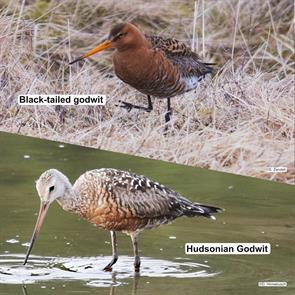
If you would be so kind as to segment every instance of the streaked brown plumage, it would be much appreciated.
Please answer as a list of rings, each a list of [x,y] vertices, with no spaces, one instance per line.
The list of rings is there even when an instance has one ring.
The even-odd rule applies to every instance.
[[[102,50],[112,47],[116,49],[113,55],[113,62],[116,75],[123,81],[148,96],[148,107],[138,106],[122,101],[122,107],[126,108],[130,111],[133,108],[142,109],[148,111],[152,111],[152,104],[150,96],[168,99],[168,111],[165,117],[166,123],[170,120],[171,113],[170,98],[174,96],[179,95],[196,88],[201,79],[208,73],[212,73],[213,70],[209,63],[204,63],[200,60],[199,56],[183,43],[171,38],[164,38],[159,36],[147,35],[142,34],[137,27],[130,23],[121,23],[112,28],[108,40],[98,46],[72,62],[70,64],[83,59]]]
[[[39,232],[50,204],[55,200],[62,206],[64,210],[78,214],[93,224],[97,226],[110,231],[111,235],[113,251],[113,259],[105,268],[105,270],[111,270],[112,265],[117,261],[118,257],[117,251],[116,232],[120,231],[130,235],[133,244],[135,259],[135,270],[138,271],[140,266],[140,259],[138,253],[138,244],[137,237],[140,232],[146,229],[151,229],[171,221],[180,216],[201,216],[215,218],[211,214],[217,213],[220,208],[194,203],[188,200],[176,192],[164,186],[145,177],[128,172],[109,168],[87,171],[80,176],[72,187],[67,177],[56,169],[51,169],[44,172],[37,181],[36,187],[41,200],[40,210],[31,242],[24,264],[26,263],[35,240]]]

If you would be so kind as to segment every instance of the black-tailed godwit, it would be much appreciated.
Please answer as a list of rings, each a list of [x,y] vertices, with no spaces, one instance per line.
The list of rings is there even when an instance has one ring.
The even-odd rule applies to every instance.
[[[141,109],[150,112],[153,108],[151,96],[159,98],[167,98],[167,104],[168,108],[164,118],[166,123],[170,120],[172,112],[171,107],[170,98],[174,96],[179,95],[196,88],[201,80],[208,74],[213,72],[212,64],[202,62],[198,54],[192,51],[189,47],[175,39],[171,38],[164,38],[160,36],[149,35],[145,35],[134,25],[130,23],[121,23],[112,28],[107,40],[70,63],[72,64],[103,50],[110,48],[116,48],[113,57],[113,62],[116,75],[123,81],[135,88],[142,93],[146,94],[148,99],[148,107],[136,105],[120,100],[120,106],[126,108],[129,112],[132,108]]]

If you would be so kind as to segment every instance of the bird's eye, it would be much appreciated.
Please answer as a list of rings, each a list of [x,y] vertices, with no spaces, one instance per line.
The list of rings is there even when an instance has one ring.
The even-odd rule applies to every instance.
[[[128,33],[119,33],[117,37],[119,39]]]
[[[53,191],[55,187],[53,186],[52,185],[49,189],[49,192],[52,192]]]

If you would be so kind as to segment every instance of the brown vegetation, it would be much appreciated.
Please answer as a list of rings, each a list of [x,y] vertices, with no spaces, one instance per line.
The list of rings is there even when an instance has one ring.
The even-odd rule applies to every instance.
[[[172,99],[173,113],[172,127],[167,135],[163,134],[163,120],[166,104],[164,100],[155,100],[155,110],[149,114],[134,110],[129,113],[116,106],[119,99],[145,104],[145,97],[116,78],[112,73],[110,52],[98,54],[84,63],[70,67],[68,61],[97,44],[106,37],[111,26],[118,21],[131,21],[139,25],[144,31],[174,37],[190,44],[193,37],[194,5],[193,1],[109,1],[105,0],[75,1],[22,1],[0,1],[0,130],[127,153],[157,159],[290,183],[294,183],[294,54],[293,0],[263,0],[259,1],[233,0],[214,0],[199,1],[195,14],[196,18],[194,46],[207,62],[216,62],[218,70],[214,77],[206,79],[197,90]],[[17,95],[26,93],[39,94],[77,94],[98,93],[107,94],[107,107],[26,107],[17,105]],[[288,173],[267,173],[269,166],[288,166]]]

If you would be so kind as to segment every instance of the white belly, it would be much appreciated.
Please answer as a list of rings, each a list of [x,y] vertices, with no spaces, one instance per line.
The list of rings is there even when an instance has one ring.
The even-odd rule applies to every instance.
[[[196,88],[197,87],[199,83],[202,78],[203,77],[192,76],[190,77],[183,78],[184,81],[186,86],[185,90],[188,91],[189,91]]]

